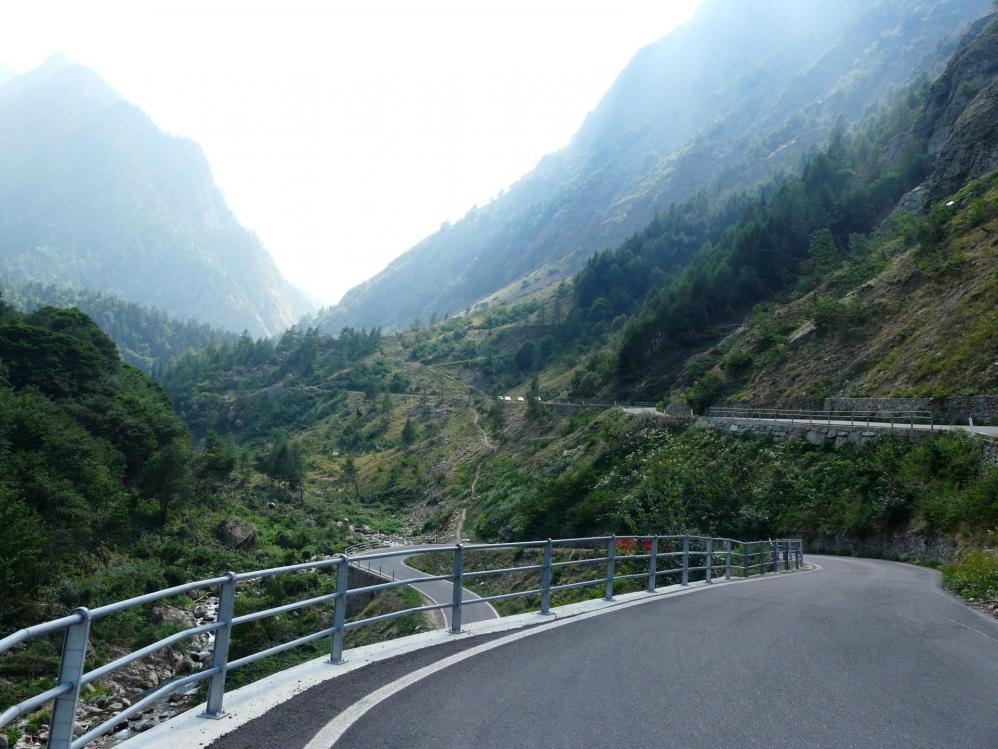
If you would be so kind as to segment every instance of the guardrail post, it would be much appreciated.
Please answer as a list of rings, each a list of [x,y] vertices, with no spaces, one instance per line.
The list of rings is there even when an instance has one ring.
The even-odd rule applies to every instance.
[[[616,543],[616,537],[613,535],[609,537],[607,558],[605,600],[608,601],[613,601],[613,593],[615,569]]]
[[[760,566],[760,576],[764,576],[766,573],[766,557],[765,546],[764,542],[759,541],[758,546],[759,550]]]
[[[685,586],[688,585],[689,579],[689,535],[684,535],[683,539],[682,558],[682,562],[681,585]]]
[[[778,560],[775,541],[770,541],[770,547],[769,551],[770,557],[770,561],[773,567],[773,573],[776,574],[779,572]]]
[[[705,567],[705,583],[710,585],[712,581],[713,553],[713,539],[708,536],[706,543],[706,549],[704,557],[705,561],[704,565]]]
[[[348,605],[349,571],[349,560],[344,553],[339,558],[337,569],[337,588],[334,609],[334,628],[332,633],[330,662],[334,664],[344,664],[343,654],[345,624]]]
[[[211,668],[221,668],[209,681],[207,703],[204,716],[219,719],[224,714],[222,710],[229,648],[231,639],[232,621],[234,617],[234,605],[236,586],[236,573],[230,571],[225,574],[228,579],[220,587],[217,621],[224,625],[215,632]]]
[[[658,536],[654,536],[651,541],[650,551],[649,570],[648,584],[647,588],[649,593],[653,593],[657,586],[657,568],[658,546]]]
[[[450,632],[455,634],[461,632],[462,616],[463,594],[463,574],[464,570],[463,555],[463,545],[459,543],[454,549],[453,570],[453,591],[451,621],[451,627]]]
[[[541,611],[541,615],[548,615],[550,608],[550,593],[552,574],[553,550],[553,541],[549,538],[545,542],[542,574]]]
[[[726,581],[730,581],[732,577],[732,543],[731,539],[726,539],[725,544],[725,577]]]
[[[784,571],[789,571],[790,567],[790,541],[786,539],[783,543],[784,548],[783,553]]]
[[[49,749],[69,749],[74,738],[75,716],[81,686],[80,682],[83,672],[91,622],[89,610],[82,607],[73,612],[82,618],[78,623],[69,626],[66,630],[60,658],[59,684],[71,683],[72,690],[54,701],[48,744]]]
[[[743,577],[748,579],[750,571],[749,566],[750,562],[749,549],[749,545],[743,542],[741,544]]]

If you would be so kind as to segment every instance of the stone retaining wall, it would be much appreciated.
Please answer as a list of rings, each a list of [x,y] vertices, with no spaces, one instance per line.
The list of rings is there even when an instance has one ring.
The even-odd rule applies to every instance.
[[[672,401],[665,407],[664,412],[667,416],[686,419],[689,419],[693,417],[693,412],[689,404],[684,401]]]
[[[840,555],[908,561],[931,561],[945,564],[953,561],[957,553],[957,543],[951,538],[908,531],[864,537],[857,537],[844,534],[805,536],[805,550],[810,553]]]
[[[812,444],[839,446],[849,443],[860,446],[872,439],[888,434],[914,442],[919,442],[931,437],[934,433],[927,430],[914,430],[898,428],[893,430],[859,425],[835,425],[775,422],[741,419],[702,417],[696,422],[700,425],[732,433],[753,432],[767,435],[778,441],[785,439],[805,439]]]
[[[985,461],[993,465],[998,465],[998,439],[983,439],[983,457]]]
[[[726,418],[702,417],[695,421],[698,425],[730,433],[753,432],[770,436],[776,441],[787,439],[804,439],[816,446],[827,445],[838,447],[848,443],[861,447],[871,440],[888,434],[912,442],[921,442],[943,433],[924,429],[916,430],[902,428],[870,427],[863,425],[833,425],[779,422]],[[998,439],[978,435],[984,461],[998,466]]]

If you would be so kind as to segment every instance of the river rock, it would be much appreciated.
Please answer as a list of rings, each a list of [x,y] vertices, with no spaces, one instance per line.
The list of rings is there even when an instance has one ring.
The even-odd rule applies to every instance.
[[[185,627],[193,627],[195,624],[195,619],[192,613],[184,609],[178,607],[165,604],[161,604],[154,607],[152,611],[153,624],[159,625],[166,623],[172,623],[179,624]]]
[[[257,533],[257,528],[251,523],[240,518],[233,518],[223,523],[220,529],[220,535],[224,544],[230,548],[235,549],[240,549],[250,546],[255,538]]]

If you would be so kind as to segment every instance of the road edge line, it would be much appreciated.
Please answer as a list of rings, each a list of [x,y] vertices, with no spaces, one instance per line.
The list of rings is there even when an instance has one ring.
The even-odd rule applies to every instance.
[[[599,602],[609,604],[593,610],[564,616],[534,627],[517,631],[511,634],[462,651],[404,675],[368,694],[336,715],[312,737],[302,749],[333,749],[338,741],[353,725],[374,708],[399,692],[438,672],[463,661],[515,641],[570,624],[628,608],[680,596],[744,583],[785,578],[778,574],[753,578],[694,583],[685,588],[652,593],[633,600],[609,602]],[[806,573],[812,570],[799,570],[793,574]]]

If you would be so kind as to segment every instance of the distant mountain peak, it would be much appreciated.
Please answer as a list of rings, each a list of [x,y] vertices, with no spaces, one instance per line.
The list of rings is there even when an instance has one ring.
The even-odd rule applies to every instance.
[[[125,100],[93,70],[58,56],[0,88],[0,271],[14,279],[110,293],[127,301],[155,306],[180,319],[192,318],[235,332],[247,329],[255,335],[274,335],[284,330],[312,308],[302,294],[287,282],[255,235],[240,225],[214,182],[208,162],[197,143],[162,132],[140,109]]]
[[[49,56],[37,70],[57,71],[75,64],[65,53],[58,52]]]

